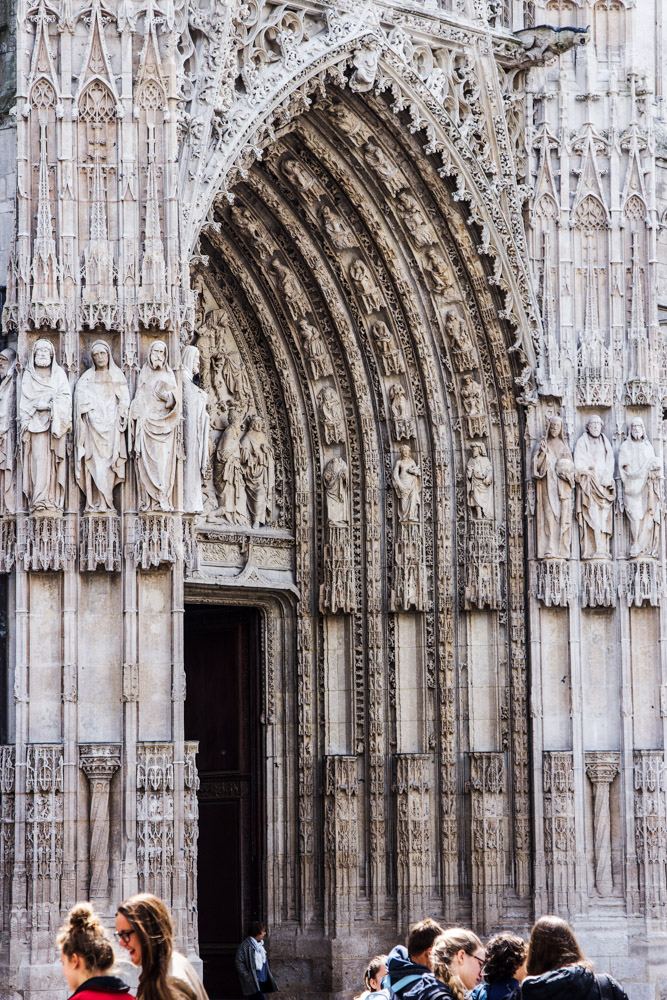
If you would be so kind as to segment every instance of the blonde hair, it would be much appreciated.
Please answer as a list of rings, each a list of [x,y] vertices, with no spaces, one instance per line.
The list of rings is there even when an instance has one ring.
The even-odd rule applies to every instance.
[[[450,967],[452,958],[462,949],[467,955],[473,955],[475,951],[483,947],[481,940],[471,931],[464,928],[453,927],[446,930],[435,940],[431,954],[431,965],[435,976],[449,987],[456,1000],[465,1000],[467,991],[461,979],[452,973]]]
[[[76,903],[69,913],[66,922],[59,931],[56,941],[58,947],[64,955],[70,958],[74,953],[82,959],[87,969],[103,972],[111,968],[114,963],[114,952],[107,933],[89,902]]]

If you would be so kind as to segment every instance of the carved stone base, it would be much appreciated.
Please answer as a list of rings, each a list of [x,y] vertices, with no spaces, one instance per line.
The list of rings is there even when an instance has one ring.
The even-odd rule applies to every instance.
[[[121,533],[120,518],[112,514],[100,515],[86,514],[81,518],[80,527],[80,542],[79,563],[81,571],[93,571],[100,567],[112,572],[118,572],[121,568]]]
[[[496,523],[489,519],[471,519],[468,525],[468,535],[466,560],[465,608],[497,609],[501,606],[500,561]]]
[[[656,560],[644,560],[638,559],[626,563],[621,567],[620,592],[626,599],[628,606],[635,606],[639,607],[646,604],[655,607],[659,606],[663,590],[663,579],[661,565]]]
[[[14,565],[16,556],[16,525],[15,518],[10,516],[5,515],[0,520],[0,572],[7,573],[11,571]]]
[[[452,356],[453,364],[456,371],[460,373],[470,371],[476,367],[476,360],[474,351],[462,351],[452,350]]]
[[[62,570],[71,567],[76,555],[76,545],[71,537],[67,523],[62,516],[28,516],[23,523],[19,545],[19,556],[26,571]]]
[[[145,569],[156,568],[163,564],[173,564],[181,557],[182,540],[176,534],[174,516],[169,514],[141,514],[135,519],[134,538],[131,553],[135,566]]]
[[[580,590],[582,607],[614,607],[616,603],[616,596],[614,566],[611,561],[603,560],[582,561],[580,575]]]
[[[533,565],[531,585],[531,592],[537,599],[547,607],[557,606],[563,607],[568,606],[573,595],[573,589],[571,585],[570,566],[569,561],[556,559],[539,561]]]
[[[394,586],[392,593],[391,608],[395,611],[424,610],[426,601],[425,569],[422,551],[422,535],[421,526],[416,523],[400,523],[398,529],[398,534],[394,554],[395,559]]]
[[[320,612],[325,613],[350,612],[356,610],[356,595],[349,526],[328,525],[328,540],[324,548],[324,582],[320,589]]]

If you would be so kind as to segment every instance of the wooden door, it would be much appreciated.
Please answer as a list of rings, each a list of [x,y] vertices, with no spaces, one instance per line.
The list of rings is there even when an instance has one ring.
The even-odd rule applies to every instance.
[[[249,920],[262,917],[264,857],[263,859],[261,763],[263,759],[260,720],[258,644],[258,616],[255,611],[211,606],[187,605],[185,619],[185,661],[187,680],[185,739],[199,741],[198,768],[200,777],[198,863],[198,901],[200,953],[204,964],[204,982],[211,1000],[241,996],[234,966],[234,955]]]

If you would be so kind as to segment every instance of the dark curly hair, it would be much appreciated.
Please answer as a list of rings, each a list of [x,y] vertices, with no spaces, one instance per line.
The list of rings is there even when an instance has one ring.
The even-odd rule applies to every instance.
[[[486,959],[484,973],[485,981],[490,984],[504,982],[513,978],[516,971],[525,961],[527,953],[527,944],[522,938],[512,933],[501,933],[492,937],[486,945]]]

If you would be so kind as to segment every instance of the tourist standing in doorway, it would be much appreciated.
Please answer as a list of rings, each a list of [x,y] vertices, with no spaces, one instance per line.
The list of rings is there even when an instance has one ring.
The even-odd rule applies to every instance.
[[[261,921],[252,921],[248,929],[248,935],[240,944],[236,953],[235,962],[243,996],[261,1000],[266,993],[276,992],[278,988],[271,972],[264,943],[267,932],[266,924]]]
[[[63,972],[72,997],[82,1000],[113,1000],[114,995],[126,1000],[134,1000],[129,987],[122,979],[110,974],[115,960],[113,948],[105,930],[90,903],[77,903],[70,911],[67,918],[57,937],[57,945],[60,949]]]
[[[116,935],[134,965],[141,968],[136,1000],[209,1000],[204,988],[188,958],[173,950],[173,927],[170,913],[165,903],[157,897],[147,893],[140,893],[119,904],[116,915]]]
[[[541,917],[533,926],[528,946],[527,975],[521,985],[521,1000],[582,1000],[595,996],[600,1000],[628,1000],[626,993],[614,979],[607,975],[596,975],[584,955],[570,925],[563,919],[552,915]]]

